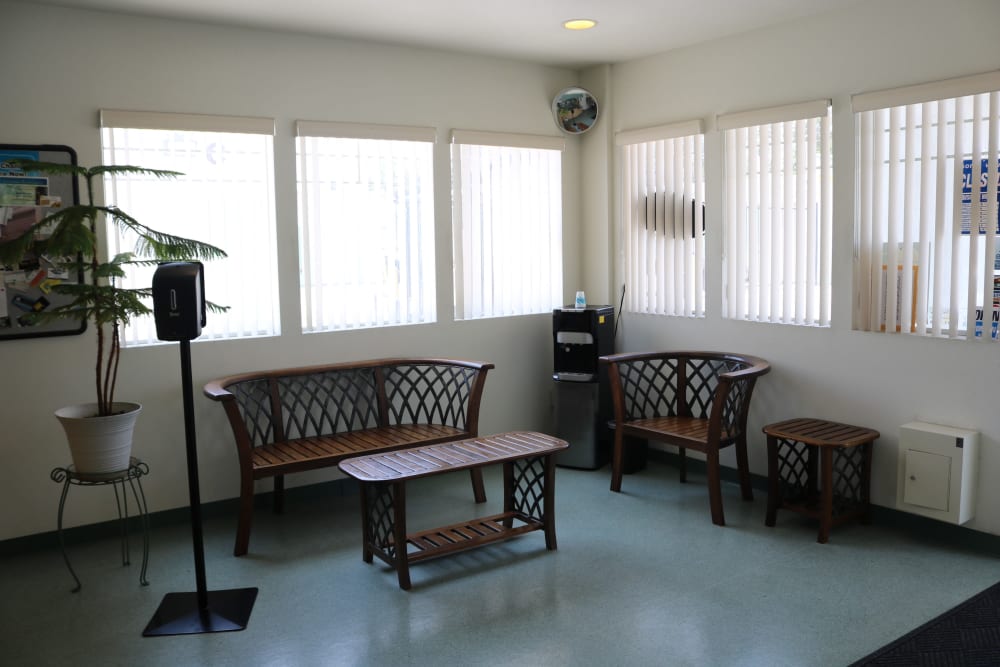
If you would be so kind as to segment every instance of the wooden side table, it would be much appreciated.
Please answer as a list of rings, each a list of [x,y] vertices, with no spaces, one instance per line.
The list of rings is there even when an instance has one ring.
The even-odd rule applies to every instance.
[[[854,518],[866,525],[870,520],[870,485],[872,450],[874,442],[881,434],[872,429],[818,419],[800,418],[767,425],[762,430],[767,436],[768,468],[768,503],[765,525],[774,527],[778,509],[785,509],[821,520],[817,542],[826,544],[832,527]]]
[[[149,472],[148,464],[132,456],[128,468],[120,471],[105,473],[85,473],[76,471],[73,465],[63,468],[59,467],[52,470],[50,476],[53,481],[63,484],[59,505],[57,521],[57,529],[60,546],[64,560],[77,585],[71,591],[75,593],[81,589],[81,583],[71,564],[66,551],[63,533],[63,516],[66,500],[70,486],[112,486],[114,491],[121,533],[121,553],[123,565],[130,565],[127,523],[129,516],[129,506],[126,485],[130,488],[138,510],[143,534],[143,554],[140,575],[140,583],[144,586],[148,585],[146,577],[149,549],[149,537],[148,510],[140,479]]]

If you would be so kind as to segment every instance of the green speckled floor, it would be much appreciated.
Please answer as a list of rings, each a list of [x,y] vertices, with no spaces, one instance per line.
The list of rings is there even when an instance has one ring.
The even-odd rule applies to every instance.
[[[68,544],[84,589],[75,595],[57,548],[0,558],[0,665],[64,665],[183,666],[194,665],[686,665],[841,666],[859,658],[1000,579],[1000,561],[995,554],[951,546],[918,530],[882,524],[835,527],[829,545],[816,544],[816,523],[781,511],[775,529],[764,527],[766,494],[758,490],[754,503],[743,503],[734,484],[723,486],[727,528],[711,525],[703,478],[681,486],[672,467],[652,462],[645,471],[625,477],[622,495],[609,492],[609,472],[558,469],[556,514],[559,551],[547,552],[540,531],[498,545],[413,566],[411,592],[399,590],[395,574],[382,564],[368,565],[361,560],[359,513],[355,496],[326,493],[290,497],[284,517],[258,510],[248,557],[231,557],[235,518],[205,520],[207,575],[209,590],[257,586],[260,591],[246,631],[144,639],[140,634],[166,593],[196,590],[190,530],[185,524],[153,527],[148,587],[138,586],[138,558],[127,569],[120,566],[116,539]],[[475,507],[466,474],[421,480],[407,487],[411,531],[500,511],[500,470],[486,472],[488,504]]]

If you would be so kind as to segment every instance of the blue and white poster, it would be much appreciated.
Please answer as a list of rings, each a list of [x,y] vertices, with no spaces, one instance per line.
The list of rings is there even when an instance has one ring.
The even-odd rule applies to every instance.
[[[964,159],[963,164],[963,173],[961,193],[961,234],[970,234],[971,224],[972,182],[974,178],[971,159]],[[982,157],[979,182],[980,201],[979,234],[985,234],[987,226],[986,221],[989,210],[988,201],[988,188],[989,178],[987,158]],[[997,184],[997,201],[1000,202],[1000,159],[998,159],[997,169],[993,171],[993,177]],[[995,234],[1000,234],[1000,213],[998,213],[997,225],[995,230]]]

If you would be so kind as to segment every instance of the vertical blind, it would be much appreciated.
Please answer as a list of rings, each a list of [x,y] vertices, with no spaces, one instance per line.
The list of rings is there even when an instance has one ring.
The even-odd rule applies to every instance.
[[[562,220],[561,153],[564,141],[556,138],[463,131],[455,130],[452,137],[452,175],[455,312],[457,320],[548,312],[562,300]]]
[[[724,315],[729,318],[803,325],[829,326],[830,320],[832,241],[832,156],[830,100],[818,101],[718,116],[718,127],[725,132],[725,170],[726,194],[724,256]]]
[[[693,121],[666,126],[622,132],[615,137],[622,152],[622,201],[624,282],[627,287],[625,308],[633,312],[702,317],[705,313],[704,136],[701,121]]]
[[[280,331],[277,282],[273,157],[273,119],[187,114],[102,110],[100,118],[104,164],[125,164],[180,172],[184,175],[168,181],[145,175],[121,175],[105,178],[105,203],[117,206],[152,228],[214,244],[229,254],[227,258],[205,263],[206,299],[230,309],[225,313],[210,313],[201,338],[213,339],[278,335]],[[144,345],[158,342],[152,317],[135,320],[120,334],[124,345]],[[132,266],[122,286],[133,288],[149,287],[155,267]],[[109,252],[132,252],[135,238],[109,226]]]
[[[856,329],[956,338],[971,337],[995,341],[1000,297],[1000,258],[996,238],[1000,230],[998,207],[1000,99],[1000,71],[967,77],[853,96],[852,100],[858,149],[856,247],[855,251],[857,294],[854,316]]]
[[[298,121],[297,139],[300,281],[303,332],[313,332],[432,322],[436,319],[434,236],[433,128],[387,126]]]

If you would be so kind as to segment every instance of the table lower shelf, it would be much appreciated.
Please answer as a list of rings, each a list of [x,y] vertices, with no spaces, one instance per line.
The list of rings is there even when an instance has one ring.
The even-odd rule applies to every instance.
[[[405,558],[408,563],[414,563],[507,540],[532,531],[544,530],[543,522],[532,519],[518,512],[507,512],[473,519],[447,526],[434,528],[406,535],[407,546]],[[372,545],[374,553],[391,565],[395,564],[386,556],[386,552],[391,551],[384,545]]]
[[[831,518],[831,527],[856,518],[863,518],[867,515],[868,507],[835,497],[833,503]],[[821,500],[817,497],[804,500],[782,500],[776,509],[790,511],[814,519],[823,519],[823,511]]]

